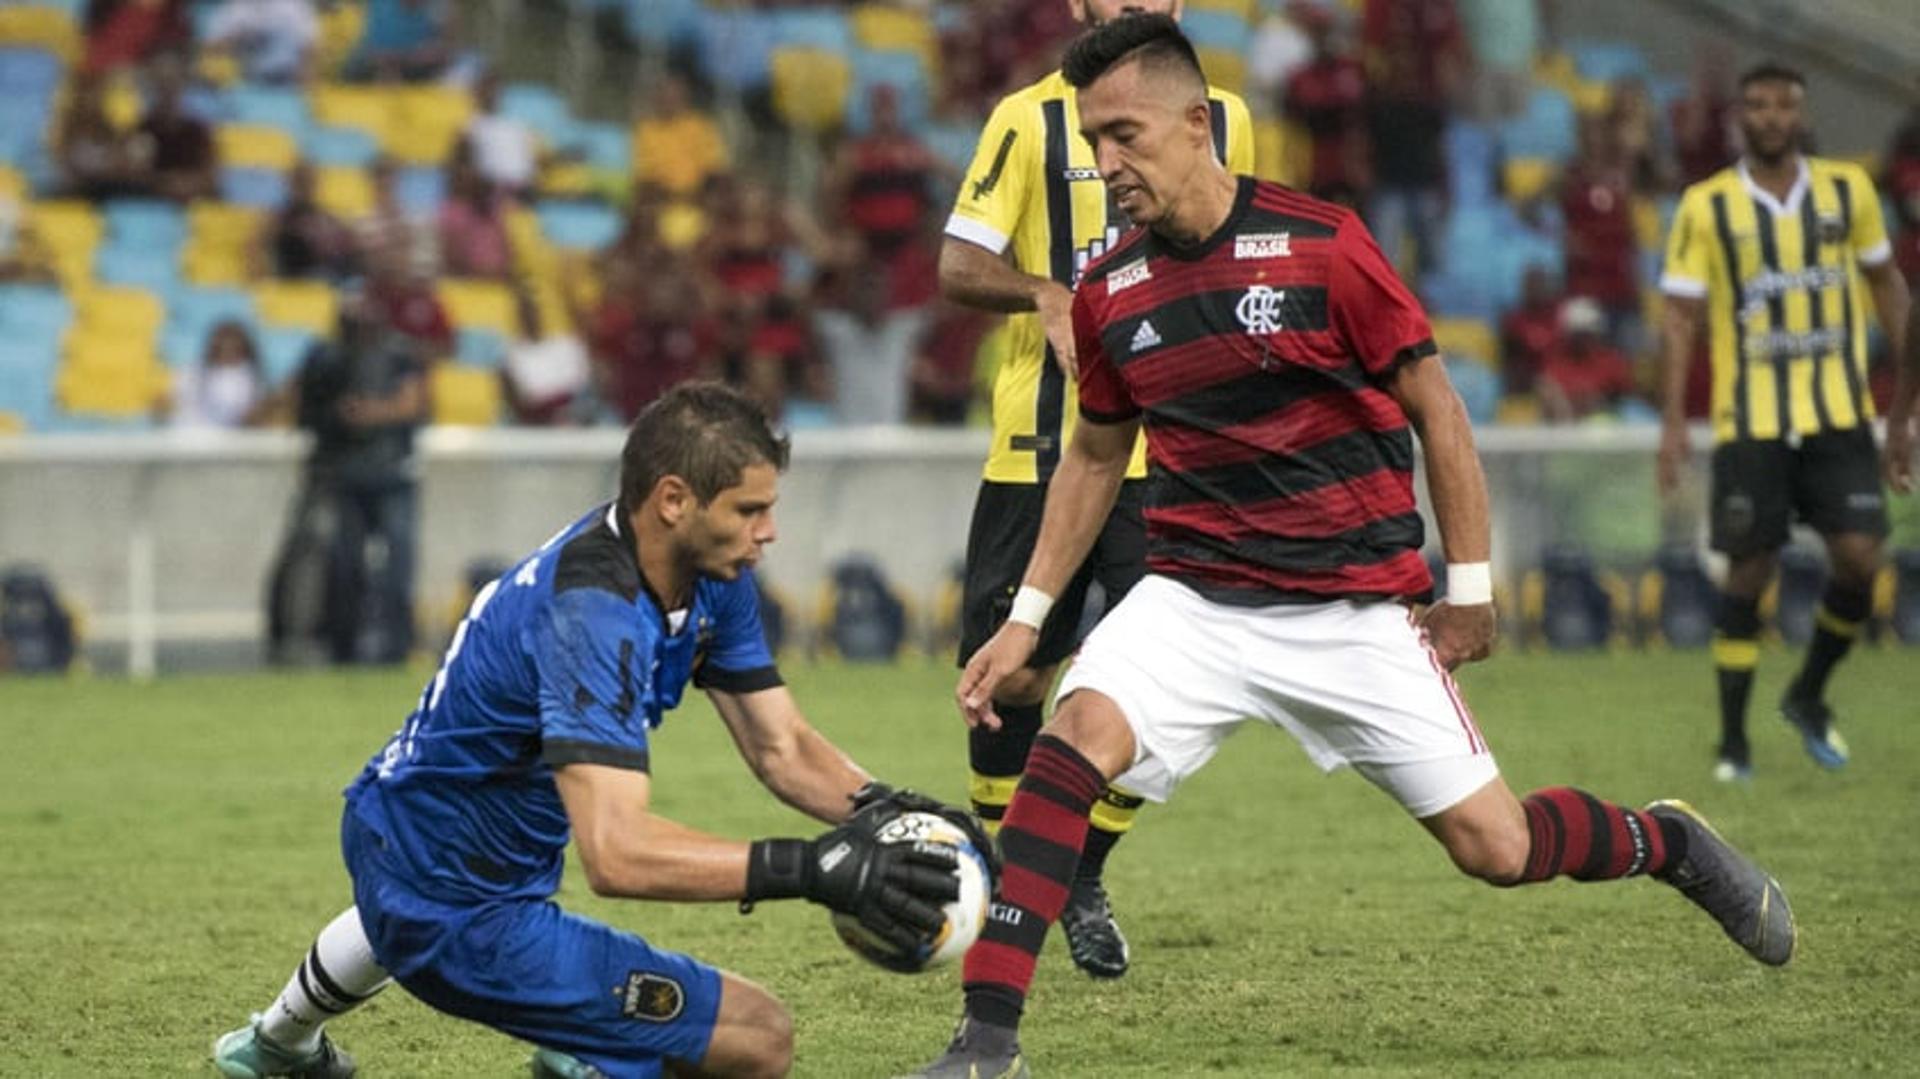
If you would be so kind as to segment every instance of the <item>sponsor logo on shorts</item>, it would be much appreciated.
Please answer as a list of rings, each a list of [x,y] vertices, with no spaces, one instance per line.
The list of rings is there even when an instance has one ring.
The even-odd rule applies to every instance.
[[[1290,232],[1236,235],[1234,259],[1239,260],[1290,257]]]
[[[1151,279],[1151,274],[1147,262],[1143,259],[1131,263],[1116,270],[1108,277],[1108,292],[1110,296]]]
[[[623,993],[622,1014],[632,1019],[663,1023],[676,1019],[684,1012],[685,996],[683,988],[677,981],[662,975],[648,972],[634,971],[629,974]]]

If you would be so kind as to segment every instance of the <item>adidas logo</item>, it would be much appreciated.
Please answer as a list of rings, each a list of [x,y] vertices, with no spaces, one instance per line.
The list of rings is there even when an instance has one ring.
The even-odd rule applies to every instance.
[[[1139,325],[1131,341],[1130,349],[1134,354],[1161,344],[1162,339],[1150,322],[1143,320]]]

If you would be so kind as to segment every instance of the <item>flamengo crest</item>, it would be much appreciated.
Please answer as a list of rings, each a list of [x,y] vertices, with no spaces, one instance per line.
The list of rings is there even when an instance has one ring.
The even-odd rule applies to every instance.
[[[1276,290],[1263,285],[1256,285],[1251,287],[1236,305],[1235,312],[1237,318],[1250,334],[1261,335],[1276,333],[1283,329],[1281,312],[1286,290]]]

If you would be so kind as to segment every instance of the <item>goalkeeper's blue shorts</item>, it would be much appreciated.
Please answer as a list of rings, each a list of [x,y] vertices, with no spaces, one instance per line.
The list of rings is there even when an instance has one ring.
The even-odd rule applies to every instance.
[[[342,845],[361,919],[377,960],[407,991],[438,1010],[571,1055],[616,1079],[652,1079],[663,1075],[666,1058],[699,1062],[712,1039],[721,997],[721,976],[716,969],[681,953],[656,948],[643,939],[565,911],[548,900],[524,900],[458,905],[423,897],[396,868],[378,836],[349,808],[342,817]]]

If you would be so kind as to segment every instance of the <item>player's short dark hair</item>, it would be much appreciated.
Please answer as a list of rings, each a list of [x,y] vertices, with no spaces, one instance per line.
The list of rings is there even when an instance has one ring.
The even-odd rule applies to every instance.
[[[1068,49],[1062,68],[1066,81],[1077,89],[1084,89],[1110,70],[1127,60],[1138,60],[1152,68],[1177,70],[1190,75],[1200,86],[1205,86],[1204,72],[1193,46],[1169,14],[1131,14],[1102,23],[1079,36]]]
[[[1804,75],[1796,69],[1776,60],[1767,60],[1759,63],[1743,72],[1739,79],[1739,87],[1743,91],[1753,84],[1764,82],[1782,82],[1806,88],[1806,81]]]
[[[641,410],[630,429],[621,455],[620,496],[629,508],[644,502],[661,478],[671,474],[684,480],[702,504],[741,482],[745,469],[756,464],[769,464],[784,471],[789,457],[789,439],[775,432],[763,410],[743,393],[716,382],[699,381],[680,384]]]

